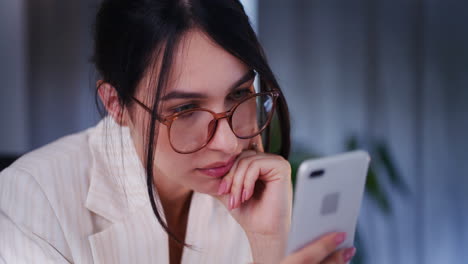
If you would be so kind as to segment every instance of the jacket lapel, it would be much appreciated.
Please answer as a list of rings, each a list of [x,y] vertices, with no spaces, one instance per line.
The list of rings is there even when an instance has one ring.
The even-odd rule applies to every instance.
[[[95,263],[169,263],[167,235],[157,222],[150,207],[144,207],[131,213],[119,222],[115,223],[106,229],[89,237],[93,258]]]
[[[243,230],[221,203],[210,195],[194,192],[189,213],[189,218],[186,235],[186,243],[193,246],[193,249],[184,249],[181,263],[184,264],[224,263],[228,264],[249,263],[253,262],[248,241],[248,240]]]
[[[155,218],[149,201],[146,186],[145,172],[135,150],[130,134],[129,128],[120,126],[110,117],[108,116],[89,132],[89,141],[93,162],[90,171],[90,185],[86,201],[86,207],[97,215],[106,219],[109,224],[100,228],[88,238],[95,263],[168,263],[168,250],[167,235]],[[163,208],[158,204],[158,208]]]

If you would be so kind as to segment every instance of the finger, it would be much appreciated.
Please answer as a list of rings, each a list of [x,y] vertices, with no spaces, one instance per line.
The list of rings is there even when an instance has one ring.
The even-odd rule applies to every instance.
[[[319,263],[323,261],[344,241],[346,237],[345,233],[331,233],[326,235],[325,235],[291,255],[292,258],[298,260],[298,263]]]
[[[346,263],[344,259],[343,252],[344,254],[344,249],[342,249],[336,251],[330,255],[324,260],[321,262],[319,263],[324,264],[342,264]]]
[[[289,162],[280,156],[266,153],[262,153],[261,155],[257,155],[256,158],[249,163],[245,173],[243,185],[242,197],[241,201],[242,203],[250,199],[256,192],[258,185],[261,183],[273,181],[282,179],[280,177],[286,175],[290,176],[290,166]],[[258,179],[263,180],[258,182]]]
[[[352,247],[353,248],[350,248],[343,250],[343,253],[344,263],[347,263],[355,256],[356,252],[356,248]]]
[[[343,264],[347,263],[351,260],[355,253],[356,250],[353,246],[352,248],[342,249],[336,251],[332,254],[327,257],[322,263],[323,264],[329,264],[336,263]]]
[[[229,204],[230,196],[224,194],[229,194],[232,183],[232,179],[238,165],[239,160],[243,157],[250,154],[242,152],[236,159],[233,165],[227,175],[224,176],[219,185],[218,189],[218,193],[214,197],[218,199],[226,208],[230,209]]]
[[[233,175],[232,181],[232,185],[230,191],[230,209],[237,208],[240,204],[242,196],[244,178],[248,167],[251,162],[257,159],[261,158],[256,152],[252,151],[247,151],[249,155],[240,159],[236,169]]]
[[[218,191],[218,195],[221,195],[229,193],[233,182],[232,180],[233,178],[233,174],[231,174],[224,178],[220,186]],[[253,138],[252,138],[249,144],[248,150],[252,150],[255,152],[264,152],[263,146],[261,138],[261,135],[259,135]],[[237,163],[236,163],[231,170],[231,171],[235,171],[237,167]],[[242,157],[243,157],[241,153],[241,157],[238,158],[238,160]],[[253,155],[255,154],[248,154],[248,156]]]
[[[274,158],[266,156],[260,156],[253,161],[249,163],[245,173],[243,184],[242,203],[250,199],[254,193],[254,189],[258,179],[262,176],[268,173],[268,172],[272,170],[267,168],[274,168],[278,166],[278,161]],[[275,180],[273,179],[267,179],[270,180]]]
[[[218,190],[218,195],[223,195],[229,193],[231,188],[233,178],[239,162],[243,157],[248,157],[246,156],[254,155],[253,151],[249,152],[244,151],[237,157],[233,165],[227,175],[225,175],[219,185]]]
[[[256,181],[259,179],[261,170],[260,167],[263,163],[259,164],[258,161],[271,160],[270,158],[262,154],[262,155],[257,154],[256,156],[253,156],[243,161],[242,166],[241,165],[236,173],[242,174],[244,176],[237,178],[239,179],[238,186],[242,187],[237,189],[242,192],[239,192],[239,196],[235,196],[239,198],[236,202],[235,207],[238,207],[242,203],[246,201],[248,196],[249,198],[254,191],[253,190],[255,186]],[[277,165],[274,163],[269,166]],[[248,178],[248,181],[245,179]]]

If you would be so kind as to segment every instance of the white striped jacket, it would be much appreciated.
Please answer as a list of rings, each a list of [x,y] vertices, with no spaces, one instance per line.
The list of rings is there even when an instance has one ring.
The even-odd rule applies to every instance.
[[[128,128],[118,126],[111,117],[106,117],[95,126],[81,132],[64,137],[25,155],[0,173],[0,263],[169,263],[168,237],[155,218],[150,205],[146,189],[145,172],[137,156]],[[245,233],[221,203],[211,196],[195,192],[192,196],[185,241],[195,249],[184,248],[181,263],[247,263],[252,261],[251,250]]]

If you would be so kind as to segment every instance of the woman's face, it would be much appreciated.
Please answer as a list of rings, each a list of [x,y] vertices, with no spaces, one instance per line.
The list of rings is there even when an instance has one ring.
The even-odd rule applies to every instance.
[[[238,59],[224,50],[199,31],[189,31],[181,41],[181,45],[176,51],[169,82],[165,92],[162,96],[162,116],[166,116],[182,110],[198,107],[207,108],[217,113],[229,110],[234,103],[233,96],[249,90],[254,93],[253,82],[253,77],[245,78],[250,72],[249,68]],[[167,126],[160,124],[155,156],[155,180],[158,186],[170,186],[174,188],[188,189],[203,193],[216,194],[224,169],[211,170],[203,169],[218,167],[225,163],[224,170],[228,170],[237,156],[244,150],[248,148],[252,139],[239,139],[233,133],[226,119],[220,119],[216,131],[210,142],[202,149],[190,154],[178,154],[171,146],[169,139]],[[141,158],[145,161],[144,149],[146,130],[150,115],[136,104],[132,109],[133,122],[130,126],[135,144]],[[147,105],[152,105],[150,100],[154,95],[154,91],[150,91],[150,84],[142,82],[136,93],[135,97]],[[193,127],[187,127],[186,134],[194,133]],[[177,96],[169,96],[173,99],[164,100],[164,96],[169,94]],[[238,83],[244,78],[244,82]]]

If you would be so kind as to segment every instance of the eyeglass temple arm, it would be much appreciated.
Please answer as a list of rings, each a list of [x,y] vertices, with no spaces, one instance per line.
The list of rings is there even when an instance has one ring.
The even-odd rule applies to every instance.
[[[151,114],[152,114],[152,109],[148,107],[143,103],[134,97],[132,96],[131,98],[146,111]],[[156,115],[156,116],[158,120],[158,121],[163,122],[165,121],[158,115]]]

